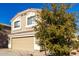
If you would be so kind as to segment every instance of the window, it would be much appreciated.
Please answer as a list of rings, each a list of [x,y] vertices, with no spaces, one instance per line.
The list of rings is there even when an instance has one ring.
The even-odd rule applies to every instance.
[[[27,25],[35,25],[35,16],[32,16],[28,18],[27,21]]]
[[[20,27],[20,21],[16,21],[15,23],[14,21],[14,28]]]

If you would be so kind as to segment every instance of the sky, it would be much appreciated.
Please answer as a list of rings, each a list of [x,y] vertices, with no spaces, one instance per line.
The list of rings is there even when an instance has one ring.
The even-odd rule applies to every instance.
[[[5,4],[1,3],[3,4],[0,3],[0,23],[2,23],[10,25],[11,24],[10,20],[19,12],[20,12],[29,8],[42,8],[43,4],[39,4],[35,3],[37,4],[33,3],[35,4],[31,3],[3,3]]]
[[[10,20],[19,12],[20,12],[29,8],[41,8],[39,9],[43,8],[44,4],[42,3],[0,3],[0,23],[2,23],[10,25],[11,24]],[[68,11],[71,12],[79,11],[79,4],[74,4],[74,6]]]

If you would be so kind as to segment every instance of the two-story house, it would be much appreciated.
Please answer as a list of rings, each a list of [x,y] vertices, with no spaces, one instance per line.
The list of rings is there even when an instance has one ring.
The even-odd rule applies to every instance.
[[[37,14],[38,16],[41,11],[40,9],[35,9],[31,8],[29,9],[28,9],[17,14],[16,16],[12,18],[11,23],[11,33],[10,37],[9,48],[17,50],[24,50],[31,51],[40,50],[40,47],[37,43],[37,39],[35,37],[35,32],[33,26],[37,25],[36,24],[35,20],[37,19],[38,21]]]

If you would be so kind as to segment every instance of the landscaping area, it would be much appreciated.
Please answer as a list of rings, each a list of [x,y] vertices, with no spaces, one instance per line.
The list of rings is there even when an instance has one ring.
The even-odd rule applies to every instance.
[[[35,52],[24,51],[20,50],[21,51],[17,50],[7,49],[0,49],[0,56],[45,56],[44,52],[35,51]]]

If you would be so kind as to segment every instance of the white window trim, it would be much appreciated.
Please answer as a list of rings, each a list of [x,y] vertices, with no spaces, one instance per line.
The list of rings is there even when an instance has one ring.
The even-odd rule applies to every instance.
[[[12,26],[13,30],[16,30],[21,29],[21,19],[17,19],[12,22]],[[14,28],[14,24],[16,21],[20,21],[20,27],[18,27]],[[20,18],[20,17],[19,16],[19,18]]]

